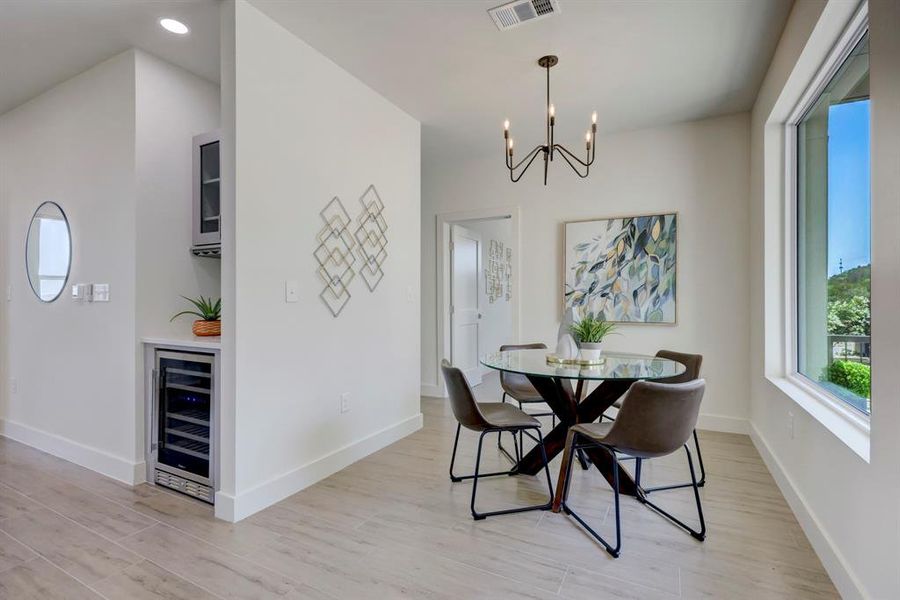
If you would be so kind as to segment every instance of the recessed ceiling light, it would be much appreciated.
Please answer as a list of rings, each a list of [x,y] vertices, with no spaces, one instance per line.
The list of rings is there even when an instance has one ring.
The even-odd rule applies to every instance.
[[[177,20],[169,18],[162,18],[159,22],[163,28],[173,33],[181,35],[189,33],[189,28],[183,23]]]

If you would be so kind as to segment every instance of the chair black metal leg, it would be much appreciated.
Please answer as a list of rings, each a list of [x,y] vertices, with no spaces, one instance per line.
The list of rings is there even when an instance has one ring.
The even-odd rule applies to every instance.
[[[498,431],[498,432],[498,448],[503,455],[514,465],[517,465],[519,461],[518,457],[520,456],[517,437],[515,432],[511,432],[513,439],[515,457],[502,445],[503,430]],[[514,474],[515,468],[511,474]]]
[[[643,459],[635,457],[635,474],[634,478],[637,487],[640,488],[641,483],[642,463]]]
[[[491,433],[491,430],[482,432],[479,437],[478,448],[476,457],[475,472],[471,477],[473,480],[473,487],[470,505],[470,510],[474,520],[482,520],[490,516],[518,513],[535,510],[548,510],[552,507],[553,495],[552,484],[550,480],[549,468],[539,428],[538,429],[538,442],[543,450],[544,463],[550,492],[548,502],[544,504],[513,508],[482,513],[477,512],[475,507],[477,490],[477,483],[480,478],[503,474],[499,473],[480,474],[480,462],[484,437],[487,433]]]
[[[701,474],[701,479],[695,483],[699,487],[705,486],[705,470],[700,449],[699,440],[695,429],[693,432],[694,443],[696,448]],[[641,489],[646,494],[659,491],[663,491],[687,488],[695,484],[691,482],[686,483],[658,486]],[[637,475],[636,480],[637,485],[640,486],[639,470],[635,470]],[[638,465],[641,459],[637,459]]]
[[[621,529],[620,506],[619,479],[619,470],[618,459],[616,455],[612,450],[608,450],[613,459],[613,479],[614,507],[616,534],[616,542],[615,546],[610,545],[604,538],[593,529],[568,505],[567,500],[571,475],[572,459],[574,456],[576,448],[576,439],[573,437],[572,457],[570,457],[569,468],[566,479],[566,486],[563,496],[562,507],[566,514],[571,516],[589,533],[598,541],[603,545],[606,550],[612,557],[618,558],[621,548]]]
[[[505,452],[502,446],[502,431],[498,436],[497,444],[499,449],[504,452],[508,457],[510,455],[506,452]],[[503,392],[501,399],[501,403],[506,403],[506,399],[507,393]]]
[[[473,479],[477,476],[473,475],[455,476],[453,472],[460,433],[461,429],[461,425],[458,424],[454,444],[449,472],[451,481],[458,482],[469,479]],[[487,477],[503,475],[514,475],[518,474],[517,468],[515,466],[508,471],[480,474],[479,477]],[[492,432],[494,430],[482,433],[482,438],[479,439],[479,445],[484,434]],[[502,436],[502,431],[499,432]]]
[[[578,461],[581,466],[582,470],[588,470],[590,467],[590,463],[582,449],[578,449],[577,453]]]
[[[702,506],[699,491],[700,484],[696,479],[693,463],[689,449],[685,445],[685,450],[687,454],[692,481],[694,484],[693,489],[698,512],[698,516],[701,527],[700,531],[692,534],[695,538],[701,541],[705,540],[706,530],[705,519],[702,510]]]
[[[685,523],[673,515],[647,499],[646,495],[640,493],[637,497],[639,501],[645,504],[683,529],[690,533],[692,537],[701,541],[705,540],[706,529],[705,520],[703,515],[698,483],[696,477],[691,454],[686,443],[684,449],[687,455],[691,478],[691,482],[689,485],[693,488],[700,524],[700,530],[695,530]]]
[[[706,478],[705,473],[705,469],[703,461],[698,437],[696,429],[693,432],[693,436],[696,449],[697,453],[697,457],[700,469],[701,475],[700,479],[697,483],[697,486],[702,487],[705,485]]]
[[[541,453],[544,465],[544,469],[547,478],[551,507],[554,496],[554,493],[551,476],[549,470],[549,462],[543,440],[543,436],[539,427],[537,431]]]
[[[462,479],[454,475],[453,469],[455,462],[456,455],[461,428],[461,424],[458,424],[455,437],[451,459],[449,471],[451,481],[458,482],[462,480]]]
[[[518,465],[522,455],[520,440],[518,439],[521,435],[521,433],[518,437],[515,431],[510,431],[513,438],[514,445],[515,459],[503,445],[502,443],[503,429],[498,432],[497,448],[515,465]],[[507,394],[504,392],[502,398],[502,402],[505,403]],[[511,475],[516,474],[514,469],[510,474]]]
[[[524,435],[521,429],[518,434],[518,456],[524,455]],[[522,401],[518,401],[519,409],[523,411]]]
[[[521,459],[523,455],[520,446],[516,444],[516,434],[514,431],[510,433],[513,438],[514,448],[516,452],[515,458],[516,460],[515,465],[517,466]],[[513,468],[514,474],[518,474],[517,468]]]
[[[569,450],[569,455],[568,460],[566,463],[566,471],[564,480],[565,482],[562,498],[562,505],[564,510],[566,510],[566,500],[568,497],[572,476],[572,472],[574,457],[576,450],[578,434],[577,433],[573,435],[572,442],[572,446]]]
[[[475,503],[479,474],[481,453],[483,440],[485,434],[483,431],[479,437],[473,481],[473,485],[470,506],[470,510],[473,516],[473,518],[477,520],[485,518],[485,517],[478,514],[475,509]]]

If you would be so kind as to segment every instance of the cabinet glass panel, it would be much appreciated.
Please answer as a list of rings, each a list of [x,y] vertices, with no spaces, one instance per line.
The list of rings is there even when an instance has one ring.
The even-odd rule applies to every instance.
[[[211,363],[161,357],[159,364],[159,383],[158,462],[203,477],[209,477],[212,378]]]
[[[220,209],[220,176],[219,153],[219,142],[215,142],[201,146],[201,155],[201,184],[200,229],[201,233],[210,233],[219,231]]]

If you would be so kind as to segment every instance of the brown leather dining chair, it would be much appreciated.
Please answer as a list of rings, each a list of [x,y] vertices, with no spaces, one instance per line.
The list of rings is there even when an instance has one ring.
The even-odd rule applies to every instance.
[[[503,391],[501,402],[506,402],[508,397],[517,402],[520,410],[524,410],[524,404],[536,404],[546,402],[530,382],[526,376],[522,374],[500,371],[500,383]],[[500,352],[532,349],[548,349],[544,343],[528,343],[526,344],[505,344],[500,346]],[[532,412],[530,416],[539,417],[552,416],[552,427],[556,427],[556,417],[553,411],[547,412]],[[520,458],[524,453],[524,440],[521,432],[518,436],[518,447],[516,456]],[[502,436],[498,436],[498,448],[511,460],[516,461],[502,445]]]
[[[682,383],[699,379],[703,359],[702,355],[676,352],[668,350],[661,350],[656,353],[656,357],[672,360],[683,364],[686,368],[682,374],[657,381],[664,383]],[[701,487],[705,486],[706,478],[701,449],[696,429],[693,430],[692,435],[700,471],[700,478],[696,484]],[[693,486],[691,482],[685,483],[642,488],[645,493],[690,487]],[[635,477],[637,485],[641,485],[642,469],[642,460],[637,458],[635,466]],[[617,409],[621,409],[623,399],[621,398],[611,405]],[[604,415],[608,420],[613,418]]]
[[[685,530],[701,542],[705,539],[706,531],[697,481],[688,442],[696,425],[706,381],[700,380],[674,384],[643,381],[635,382],[626,393],[616,420],[611,422],[583,423],[571,427],[568,432],[562,467],[563,479],[559,484],[561,488],[561,506],[565,513],[571,516],[605,547],[610,556],[618,557],[621,547],[621,534],[619,484],[619,454],[644,459],[666,456],[683,448],[687,454],[693,490],[701,529],[696,530],[650,501],[639,488],[637,499]],[[616,538],[615,545],[610,544],[578,515],[567,502],[572,473],[573,456],[577,448],[597,448],[606,449],[613,461],[613,484]]]
[[[552,507],[553,490],[546,453],[544,447],[540,422],[520,409],[506,403],[480,403],[476,402],[468,383],[460,369],[452,366],[445,358],[442,362],[442,370],[447,386],[452,411],[458,423],[449,470],[451,481],[458,482],[471,478],[473,482],[470,509],[474,520],[480,520],[490,516],[523,512],[533,510],[548,510]],[[486,477],[518,474],[515,465],[511,470],[491,473],[480,473],[482,448],[485,435],[492,433],[501,433],[510,432],[515,435],[521,432],[533,439],[541,449],[549,492],[549,501],[543,504],[478,513],[475,506],[478,479]],[[461,427],[480,433],[474,475],[456,476],[453,472]]]

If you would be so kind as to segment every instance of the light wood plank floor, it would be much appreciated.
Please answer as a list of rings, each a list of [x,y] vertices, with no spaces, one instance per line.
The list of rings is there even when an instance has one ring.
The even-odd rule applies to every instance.
[[[471,483],[450,484],[446,472],[456,424],[443,401],[424,399],[425,429],[240,523],[230,524],[215,520],[208,506],[146,484],[132,488],[14,442],[0,439],[0,598],[68,599],[365,598],[493,599],[698,598],[757,599],[835,598],[839,596],[747,436],[701,432],[709,481],[702,493],[710,534],[702,545],[629,498],[623,501],[623,556],[614,561],[564,515],[536,512],[472,521],[467,510]],[[501,477],[479,486],[480,510],[540,501],[546,490],[537,477]],[[597,472],[576,471],[572,502],[605,531],[611,531],[611,493]],[[646,480],[673,482],[687,477],[683,456],[648,464]],[[693,519],[691,495],[690,491],[658,493],[659,500]],[[467,433],[460,443],[459,469],[472,468],[476,437]],[[492,438],[486,453],[487,468],[506,468]],[[492,395],[495,386],[490,382],[479,388],[479,396]]]

